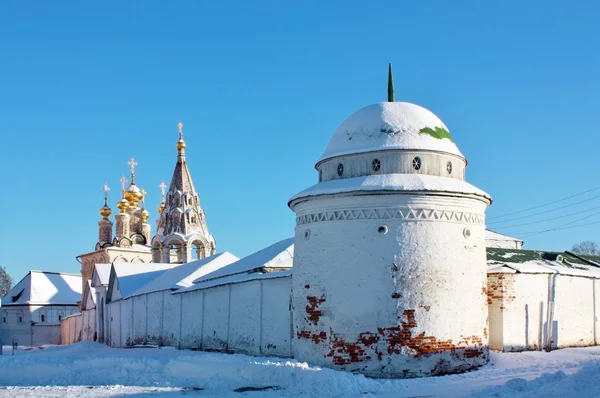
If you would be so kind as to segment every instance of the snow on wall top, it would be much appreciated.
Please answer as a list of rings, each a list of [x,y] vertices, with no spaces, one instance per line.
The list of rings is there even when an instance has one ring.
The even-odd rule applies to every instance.
[[[428,150],[445,152],[464,157],[453,141],[448,129],[438,117],[428,110],[415,104],[404,102],[381,102],[364,107],[357,111],[349,117],[340,125],[331,138],[325,151],[317,163],[329,158],[336,156],[374,151],[395,149]]]
[[[486,240],[509,241],[522,242],[522,240],[492,231],[488,229],[486,229]]]
[[[491,197],[485,192],[466,182],[466,181],[430,175],[410,174],[380,174],[350,178],[331,180],[319,183],[293,196],[289,201],[290,203],[297,199],[312,196],[324,195],[360,191],[403,191],[416,192],[420,191],[456,193],[477,195],[485,198],[491,201]]]
[[[192,291],[200,290],[230,284],[242,283],[257,280],[273,279],[277,278],[292,277],[292,270],[290,270],[261,273],[263,272],[245,273],[237,274],[225,276],[221,278],[213,279],[195,284],[188,288],[177,290],[171,294],[177,294]]]
[[[2,306],[19,305],[76,305],[81,300],[82,288],[81,275],[46,272],[32,270],[2,298]]]
[[[115,274],[117,284],[119,288],[120,296],[124,298],[130,297],[135,291],[141,288],[170,269],[180,265],[180,264],[146,263],[113,263],[112,268]]]
[[[133,296],[165,290],[175,290],[192,286],[194,280],[202,276],[215,271],[232,263],[240,259],[229,252],[222,252],[206,258],[191,262],[169,269],[130,295]]]
[[[193,281],[194,284],[226,276],[261,270],[265,268],[278,269],[285,268],[292,269],[294,245],[294,238],[289,238],[278,242],[270,246],[241,259],[231,264],[221,268],[216,271],[200,277]]]
[[[588,267],[580,265],[573,267],[567,266],[557,261],[532,260],[527,262],[519,263],[505,262],[507,263],[489,262],[488,265],[488,273],[513,273],[536,274],[556,274],[572,276],[578,276],[592,278],[600,278],[600,268],[594,267],[592,266]]]

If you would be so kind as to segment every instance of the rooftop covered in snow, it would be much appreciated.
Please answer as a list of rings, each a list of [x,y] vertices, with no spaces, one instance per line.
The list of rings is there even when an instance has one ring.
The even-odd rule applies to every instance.
[[[498,248],[487,247],[487,257],[488,273],[529,273],[556,274],[600,278],[600,256],[580,255],[569,252],[560,252]]]
[[[131,294],[133,296],[166,290],[176,290],[182,288],[193,286],[193,281],[203,276],[216,271],[240,259],[229,252],[222,252],[206,258],[182,264],[173,268],[167,270]]]
[[[293,196],[290,201],[311,196],[327,195],[332,194],[345,193],[361,191],[367,193],[371,191],[392,191],[425,192],[430,193],[434,192],[470,194],[484,198],[491,202],[491,198],[488,194],[463,180],[446,178],[437,176],[420,174],[381,174],[379,175],[373,175],[327,181],[318,183],[307,189]]]
[[[133,293],[164,273],[169,269],[182,265],[180,264],[146,263],[115,263],[112,264],[108,292],[108,300],[113,301],[123,298],[130,297]]]
[[[81,300],[82,288],[81,275],[30,270],[28,274],[11,289],[2,299],[2,306],[21,305],[77,305],[77,302]]]
[[[443,152],[455,155],[464,158],[452,138],[448,129],[438,117],[428,110],[420,106],[406,102],[381,102],[370,105],[358,110],[344,121],[333,134],[325,150],[317,164],[327,159],[338,156],[376,151],[397,149],[404,150],[423,150]]]
[[[294,238],[289,238],[281,241],[230,264],[215,271],[200,277],[193,281],[195,285],[184,290],[193,290],[197,288],[196,284],[231,276],[235,275],[257,273],[265,273],[288,270],[292,268],[293,262]]]

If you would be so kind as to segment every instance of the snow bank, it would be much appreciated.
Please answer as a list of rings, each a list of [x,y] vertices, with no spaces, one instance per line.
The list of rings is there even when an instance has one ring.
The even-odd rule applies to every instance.
[[[427,396],[507,397],[518,396],[546,397],[559,396],[600,396],[600,384],[594,382],[600,377],[600,347],[562,350],[548,353],[542,352],[492,354],[492,362],[478,370],[457,375],[405,380],[368,379],[364,376],[315,367],[293,360],[165,349],[112,349],[97,343],[82,342],[67,346],[47,347],[42,350],[18,351],[16,355],[0,355],[0,385],[12,387],[0,391],[0,396],[23,396],[28,392],[35,392],[30,396],[110,396],[146,392],[153,396],[158,392],[181,394],[181,388],[202,388],[201,396],[236,396],[235,389],[250,387],[260,388],[272,386],[278,389],[253,392],[251,396],[357,397],[362,396],[392,397]],[[52,387],[31,389],[31,386],[75,386],[112,386],[99,389]],[[29,389],[15,389],[15,386],[29,386]]]

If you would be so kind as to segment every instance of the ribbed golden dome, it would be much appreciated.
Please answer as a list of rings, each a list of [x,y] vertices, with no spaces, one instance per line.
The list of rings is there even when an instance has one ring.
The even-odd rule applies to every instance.
[[[124,198],[123,198],[117,203],[117,207],[121,210],[122,213],[126,212],[129,206],[129,201]]]
[[[161,203],[158,207],[157,209],[159,214],[162,214],[163,210],[164,212],[165,207],[165,203],[163,202],[161,202]]]
[[[176,146],[178,150],[181,150],[186,148],[186,144],[184,140],[182,139],[181,139],[177,141]]]

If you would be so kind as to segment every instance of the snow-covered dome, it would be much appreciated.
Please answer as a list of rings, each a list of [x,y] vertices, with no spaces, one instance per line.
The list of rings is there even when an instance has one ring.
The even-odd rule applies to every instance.
[[[364,107],[357,111],[345,120],[334,133],[325,151],[317,163],[336,156],[376,151],[397,149],[410,150],[424,150],[444,152],[463,157],[453,140],[448,129],[438,117],[428,110],[415,104],[404,102],[381,102]]]

